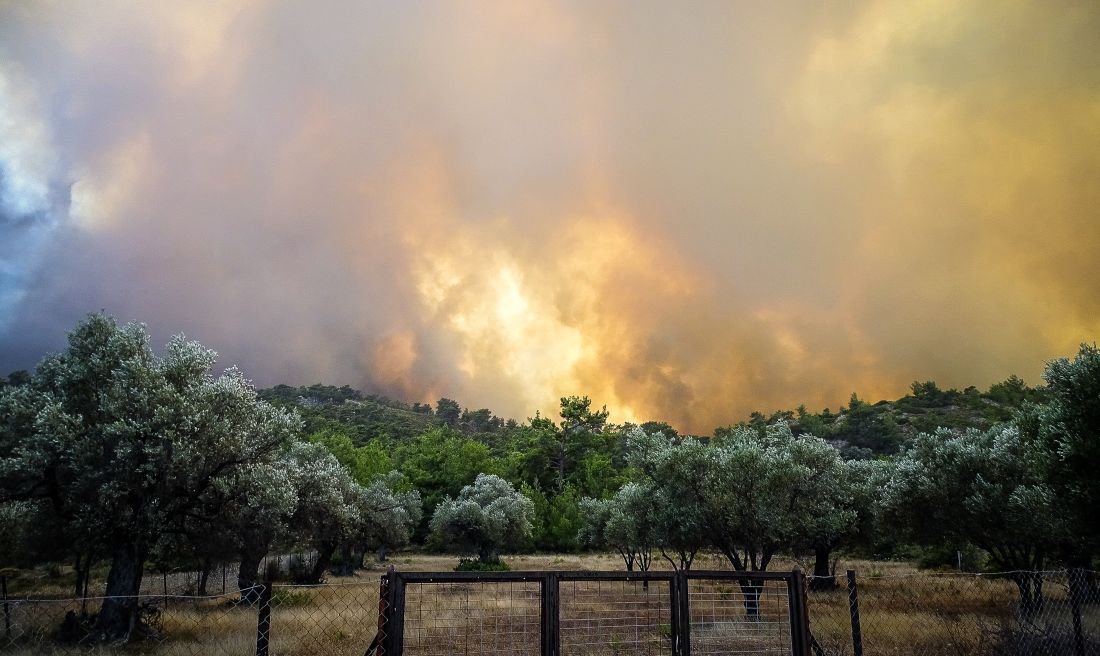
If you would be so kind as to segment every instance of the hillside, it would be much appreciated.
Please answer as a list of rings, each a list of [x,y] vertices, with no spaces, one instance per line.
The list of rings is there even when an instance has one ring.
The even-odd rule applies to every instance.
[[[1018,377],[1013,376],[983,392],[974,387],[942,390],[933,381],[913,382],[910,394],[895,400],[881,400],[872,404],[853,394],[848,404],[834,412],[827,408],[815,414],[803,408],[774,412],[768,415],[754,411],[749,419],[715,429],[714,436],[719,437],[737,426],[759,427],[784,420],[795,433],[809,433],[832,442],[849,458],[864,458],[894,453],[911,437],[943,427],[955,429],[984,429],[1010,419],[1025,402],[1040,403],[1045,400],[1044,388],[1031,388]],[[281,406],[295,409],[305,418],[307,434],[328,428],[340,428],[357,446],[381,437],[405,442],[433,427],[447,426],[466,437],[490,444],[497,443],[501,434],[519,426],[512,420],[504,420],[487,409],[465,410],[454,399],[440,399],[435,406],[417,402],[411,404],[379,395],[367,395],[346,385],[341,387],[315,384],[299,387],[280,385],[259,391],[261,398]],[[644,427],[664,428],[666,432],[676,432],[665,423],[647,422]]]

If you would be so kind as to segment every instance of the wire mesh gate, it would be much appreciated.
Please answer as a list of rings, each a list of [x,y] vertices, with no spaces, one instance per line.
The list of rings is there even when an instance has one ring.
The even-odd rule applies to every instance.
[[[797,570],[784,573],[711,571],[665,572],[456,572],[434,573],[392,571],[382,578],[379,603],[378,634],[367,656],[449,656],[455,654],[487,654],[509,656],[658,656],[780,654],[802,656],[809,654],[805,577]]]

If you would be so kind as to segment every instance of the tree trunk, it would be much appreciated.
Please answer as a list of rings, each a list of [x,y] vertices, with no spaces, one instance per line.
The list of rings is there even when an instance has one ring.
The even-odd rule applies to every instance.
[[[241,602],[249,605],[257,603],[260,599],[259,580],[259,570],[261,562],[266,554],[258,550],[242,549],[240,556],[240,561],[237,579],[238,585],[241,595]]]
[[[319,584],[322,580],[331,563],[332,559],[338,545],[333,542],[323,542],[318,546],[317,553],[317,558],[311,571],[310,578],[307,584]]]
[[[353,551],[354,551],[350,543],[346,543],[340,546],[341,561],[337,571],[338,575],[343,576],[351,576],[354,572]]]
[[[74,597],[82,597],[90,568],[91,560],[90,554],[87,558],[82,559],[82,555],[78,553],[75,558],[74,566],[75,582],[75,590]]]
[[[1042,613],[1045,602],[1042,589],[1043,581],[1041,573],[1033,572],[1018,572],[1013,577],[1020,595],[1020,610],[1024,618],[1031,619],[1036,617]]]
[[[760,622],[760,598],[762,591],[762,585],[761,581],[755,581],[751,579],[738,579],[739,585],[742,591],[747,620],[751,622]]]
[[[207,593],[207,587],[210,569],[212,568],[209,559],[204,559],[201,565],[201,570],[199,574],[197,586],[196,594],[200,596],[205,596]]]
[[[379,562],[386,562],[387,556],[387,549],[385,545],[380,545],[377,551],[377,558]]]
[[[138,624],[138,596],[142,579],[145,553],[138,545],[131,543],[117,546],[111,550],[111,565],[108,576],[105,597],[96,622],[96,633],[100,641],[128,642]]]
[[[832,573],[830,569],[830,563],[831,549],[824,547],[817,547],[815,550],[815,560],[813,578],[811,578],[809,588],[814,591],[823,591],[835,589],[837,586],[836,578]]]

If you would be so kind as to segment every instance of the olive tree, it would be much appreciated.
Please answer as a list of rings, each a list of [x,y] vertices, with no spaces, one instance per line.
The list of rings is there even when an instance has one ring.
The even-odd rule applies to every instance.
[[[814,557],[813,576],[809,585],[814,591],[836,588],[833,552],[840,546],[853,543],[870,532],[875,507],[874,496],[886,479],[890,468],[889,462],[865,460],[845,461],[836,449],[819,439],[803,437],[790,441],[786,448],[792,461],[803,469],[793,497],[791,547],[797,552],[810,551]]]
[[[602,500],[589,498],[581,499],[582,526],[578,534],[578,541],[581,545],[592,548],[612,548],[621,556],[628,571],[649,571],[652,560],[652,554],[658,539],[657,527],[658,517],[653,490],[647,486],[636,483],[625,484],[611,499]]]
[[[531,501],[501,477],[484,473],[478,475],[473,484],[465,486],[456,498],[447,497],[437,506],[430,523],[433,536],[440,544],[460,550],[476,552],[481,563],[498,563],[500,550],[518,546],[531,533],[534,508]]]
[[[678,444],[638,431],[631,435],[631,448],[635,465],[660,493],[691,510],[711,545],[724,555],[736,571],[765,571],[778,551],[796,543],[801,529],[822,507],[816,496],[836,461],[835,450],[818,438],[806,435],[795,437],[784,423],[768,426],[761,432],[752,428],[735,428],[710,445],[689,438]],[[744,577],[740,582],[748,618],[759,619],[760,584]]]
[[[975,429],[957,432],[946,429],[917,436],[897,462],[892,475],[882,490],[883,520],[895,530],[918,543],[935,544],[946,538],[972,543],[987,552],[994,567],[1012,573],[1020,595],[1021,610],[1029,617],[1043,610],[1042,571],[1054,547],[1065,537],[1067,528],[1062,506],[1044,475],[1044,462],[1049,454],[1040,442],[1023,434],[1016,425],[1002,425],[983,432]]]
[[[408,544],[416,527],[420,523],[423,511],[423,505],[419,492],[415,490],[400,490],[405,483],[404,476],[395,470],[377,478],[363,489],[361,521],[357,531],[356,540],[364,551],[375,549],[394,549]]]
[[[1062,548],[1070,565],[1090,569],[1092,559],[1100,548],[1100,523],[1097,519],[1097,508],[1100,504],[1100,476],[1095,475],[1097,464],[1100,460],[1100,350],[1094,345],[1082,344],[1074,359],[1058,359],[1049,363],[1044,374],[1050,402],[1039,411],[1040,435],[1050,455],[1048,462],[1048,478],[1072,515],[1075,537]]]
[[[5,390],[0,412],[0,500],[46,498],[53,513],[80,534],[93,539],[97,550],[110,560],[105,597],[97,618],[96,633],[104,640],[128,639],[139,624],[137,599],[146,558],[162,533],[181,529],[186,522],[213,522],[220,516],[218,486],[243,469],[272,460],[299,429],[298,418],[258,400],[254,388],[235,367],[218,376],[211,373],[217,354],[179,335],[171,340],[163,356],[154,354],[144,327],[136,324],[121,326],[105,315],[95,314],[78,324],[68,337],[68,348],[42,360],[28,384]]]
[[[415,490],[405,491],[398,490],[403,483],[403,476],[397,471],[378,477],[367,486],[355,484],[350,504],[353,512],[338,544],[341,561],[337,573],[350,576],[354,569],[360,565],[366,552],[371,549],[394,548],[407,544],[416,525],[421,521],[422,505],[419,493]]]

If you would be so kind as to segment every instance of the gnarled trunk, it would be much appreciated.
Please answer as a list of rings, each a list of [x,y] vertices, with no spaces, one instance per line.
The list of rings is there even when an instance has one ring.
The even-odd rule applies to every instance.
[[[254,604],[260,600],[259,577],[259,570],[261,562],[266,554],[258,550],[248,549],[242,549],[240,556],[240,561],[237,579],[238,585],[241,595],[241,603]]]
[[[1038,572],[1018,572],[1012,576],[1020,594],[1020,610],[1024,618],[1031,619],[1042,613],[1045,603],[1042,587],[1043,583],[1043,575]]]
[[[837,585],[836,577],[832,573],[830,567],[830,561],[831,549],[824,547],[817,547],[815,550],[815,560],[813,577],[810,581],[809,588],[814,591],[822,591],[835,589]]]
[[[97,619],[95,630],[99,641],[122,642],[128,642],[139,622],[138,611],[138,598],[143,572],[145,549],[136,543],[115,546],[111,551],[111,565],[107,580],[106,594]]]
[[[338,545],[334,542],[323,542],[318,545],[317,552],[317,559],[315,562],[310,575],[310,580],[306,583],[315,584],[320,583],[329,567]]]

